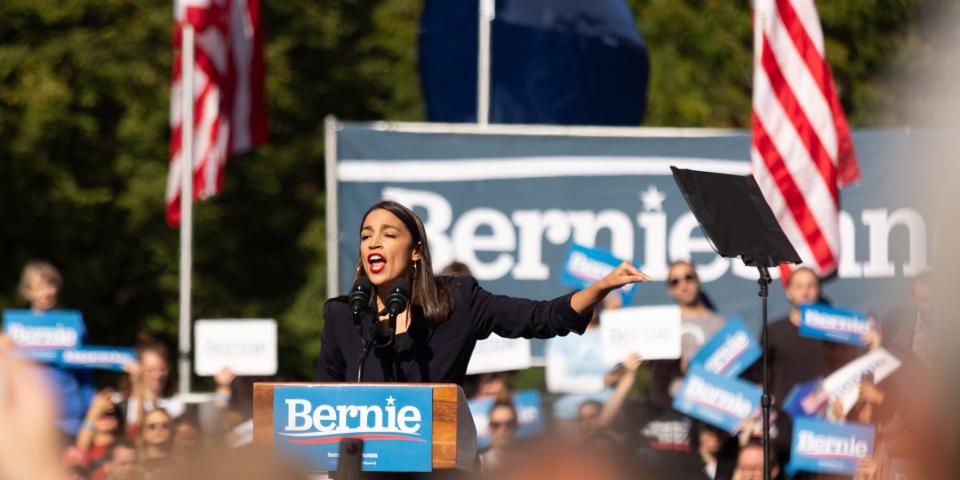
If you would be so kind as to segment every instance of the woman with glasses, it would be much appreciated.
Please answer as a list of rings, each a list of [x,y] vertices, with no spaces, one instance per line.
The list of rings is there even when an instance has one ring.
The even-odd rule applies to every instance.
[[[143,416],[143,430],[139,440],[140,449],[145,469],[150,474],[154,473],[168,463],[170,458],[173,437],[172,426],[173,419],[165,410],[157,408],[148,412]]]
[[[481,468],[484,473],[488,473],[502,467],[509,459],[511,455],[510,448],[513,444],[518,426],[518,416],[515,408],[509,399],[503,399],[495,402],[491,409],[489,416],[488,430],[491,443],[489,449],[480,454]]]
[[[463,384],[467,366],[477,341],[495,333],[504,338],[548,338],[573,332],[582,333],[590,319],[593,308],[612,291],[625,285],[651,280],[628,262],[624,262],[599,281],[579,291],[546,301],[537,301],[491,294],[480,287],[474,278],[434,276],[427,236],[421,219],[411,210],[394,201],[382,201],[371,207],[363,217],[359,233],[360,245],[356,267],[355,280],[367,279],[372,289],[367,311],[355,318],[347,297],[338,297],[327,302],[324,308],[324,326],[317,377],[321,381],[443,382]],[[386,308],[395,289],[404,284],[409,285],[408,300],[401,311],[391,319]],[[377,331],[373,350],[363,353],[370,332]]]

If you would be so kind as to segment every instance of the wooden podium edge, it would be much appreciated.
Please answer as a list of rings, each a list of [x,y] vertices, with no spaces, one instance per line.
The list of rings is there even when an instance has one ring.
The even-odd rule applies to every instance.
[[[456,467],[456,447],[457,433],[456,423],[457,399],[455,386],[442,385],[444,386],[435,386],[432,390],[433,396],[432,437],[432,469],[448,469]]]
[[[272,453],[274,449],[273,435],[274,399],[274,387],[293,384],[271,383],[264,383],[258,382],[254,384],[253,395],[253,442],[254,446],[263,451]]]

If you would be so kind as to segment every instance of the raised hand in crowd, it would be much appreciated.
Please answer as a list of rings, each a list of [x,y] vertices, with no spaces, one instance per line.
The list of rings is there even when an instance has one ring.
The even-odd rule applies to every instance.
[[[826,413],[826,420],[833,422],[844,422],[846,418],[846,412],[842,400],[836,396],[832,396],[828,401],[828,407]]]
[[[25,480],[42,479],[57,480],[65,478],[59,456],[57,429],[54,422],[56,418],[52,396],[35,378],[28,363],[9,354],[0,352],[0,478],[7,480]]]
[[[859,397],[858,401],[870,403],[877,405],[884,403],[885,395],[883,391],[877,387],[871,379],[867,378],[863,378],[860,383],[859,388]]]
[[[857,469],[853,477],[853,480],[875,480],[879,478],[879,462],[873,458],[868,457],[860,460],[857,466]]]
[[[752,441],[762,438],[763,433],[762,410],[758,408],[734,428],[732,435],[736,435],[739,443],[741,447],[748,445]],[[776,423],[779,416],[777,409],[770,409],[770,439],[777,439],[779,432]]]
[[[122,367],[127,374],[130,384],[130,398],[134,399],[133,405],[135,410],[128,415],[129,424],[128,425],[134,437],[139,435],[141,431],[141,425],[145,412],[145,397],[146,397],[143,379],[143,369],[140,362],[129,362]],[[128,408],[131,404],[132,403],[128,403]]]
[[[101,421],[106,417],[108,413],[115,412],[116,406],[114,402],[114,397],[116,393],[113,389],[107,388],[97,393],[94,397],[88,409],[77,435],[75,445],[83,451],[87,451],[94,446],[96,436],[99,434],[105,434],[110,435],[119,429],[119,419],[115,424],[107,425],[108,429],[101,429]]]
[[[220,408],[224,409],[228,407],[230,402],[232,391],[231,386],[236,377],[233,371],[228,367],[223,367],[213,376],[214,380],[217,385],[215,396],[215,405]]]
[[[869,351],[874,351],[880,348],[883,339],[882,334],[878,327],[879,323],[871,316],[867,319],[871,328],[861,336],[862,341],[867,345]]]
[[[142,381],[143,377],[142,374],[143,370],[141,364],[138,362],[129,362],[123,365],[123,369],[128,375],[131,386],[131,396],[136,396],[141,395],[140,391],[143,389]]]
[[[618,369],[616,382],[613,393],[602,409],[599,419],[599,427],[604,428],[609,427],[620,411],[629,393],[635,382],[637,370],[642,363],[642,359],[638,354],[634,353],[628,356],[620,365]]]

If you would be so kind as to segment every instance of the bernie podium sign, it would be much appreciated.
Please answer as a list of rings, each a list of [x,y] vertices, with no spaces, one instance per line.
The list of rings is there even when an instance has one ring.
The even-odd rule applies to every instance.
[[[363,440],[362,470],[386,472],[427,472],[437,469],[471,470],[476,452],[476,431],[462,391],[456,384],[426,384],[256,383],[254,389],[254,442],[260,446],[271,450],[278,456],[291,459],[309,470],[329,472],[337,470],[340,442],[348,438]]]

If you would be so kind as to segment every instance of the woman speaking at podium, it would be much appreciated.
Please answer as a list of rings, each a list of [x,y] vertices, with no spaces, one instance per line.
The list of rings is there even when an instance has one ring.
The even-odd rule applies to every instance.
[[[493,333],[506,338],[547,338],[572,332],[582,333],[589,322],[593,307],[613,290],[631,283],[650,281],[649,277],[625,261],[599,281],[582,290],[547,301],[537,301],[491,294],[480,287],[472,277],[433,276],[429,246],[422,221],[413,211],[393,201],[380,201],[367,211],[361,224],[359,258],[356,266],[355,283],[350,295],[329,299],[324,308],[324,325],[317,376],[318,381],[414,382],[462,383],[475,343]]]

